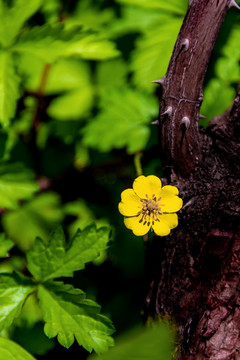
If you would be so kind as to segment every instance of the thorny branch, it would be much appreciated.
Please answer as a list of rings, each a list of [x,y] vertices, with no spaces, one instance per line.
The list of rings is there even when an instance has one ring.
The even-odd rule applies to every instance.
[[[178,37],[168,69],[167,73],[164,78],[159,80],[163,86],[163,93],[160,106],[159,122],[160,124],[160,142],[165,161],[168,165],[172,165],[178,171],[180,175],[186,177],[193,171],[202,158],[202,139],[198,130],[199,112],[202,101],[202,91],[204,78],[214,45],[227,12],[233,3],[229,0],[223,0],[219,1],[213,0],[192,0]]]
[[[161,159],[165,167],[165,179],[177,186],[184,201],[184,205],[179,218],[179,227],[169,236],[163,239],[155,238],[149,255],[148,269],[150,286],[145,304],[145,316],[161,313],[176,319],[181,339],[181,348],[177,360],[232,360],[240,359],[240,282],[239,278],[240,268],[240,224],[239,220],[240,206],[240,146],[239,141],[240,95],[239,91],[231,108],[221,115],[212,120],[206,131],[200,130],[198,125],[204,77],[215,42],[227,12],[233,6],[239,7],[234,0],[192,0],[180,31],[167,72],[164,78],[157,80],[163,86],[159,118],[159,136],[161,152]]]

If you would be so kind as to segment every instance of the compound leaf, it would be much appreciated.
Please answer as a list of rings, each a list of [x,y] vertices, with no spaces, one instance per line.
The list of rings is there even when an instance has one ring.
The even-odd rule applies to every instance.
[[[66,285],[61,282],[48,282],[43,285],[39,285],[38,294],[41,309],[42,309],[44,321],[46,322],[44,329],[46,335],[50,338],[57,336],[59,343],[68,348],[74,342],[74,338],[76,338],[77,342],[90,352],[94,349],[98,353],[105,351],[108,347],[113,345],[113,339],[109,336],[113,333],[114,329],[110,320],[104,316],[100,314],[100,306],[94,302],[85,298],[85,293],[79,289],[75,289],[72,285]]]
[[[78,230],[68,245],[66,245],[65,236],[61,227],[58,227],[52,234],[48,242],[44,242],[41,238],[36,238],[36,239],[33,249],[29,251],[27,255],[28,263],[28,269],[36,279],[42,282],[59,277],[73,276],[73,272],[84,268],[86,263],[92,261],[99,255],[100,251],[106,249],[109,241],[109,235],[110,229],[106,227],[103,227],[97,230],[95,225],[90,225],[82,231]]]

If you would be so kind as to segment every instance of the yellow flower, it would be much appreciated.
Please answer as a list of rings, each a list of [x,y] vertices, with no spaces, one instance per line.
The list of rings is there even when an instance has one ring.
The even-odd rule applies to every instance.
[[[178,224],[178,218],[176,212],[180,210],[183,204],[182,199],[178,197],[179,192],[177,188],[174,186],[169,185],[162,187],[161,181],[158,177],[151,175],[146,177],[141,175],[134,180],[133,189],[127,189],[122,192],[121,197],[121,201],[119,204],[119,210],[122,215],[124,215],[124,222],[126,227],[132,230],[135,235],[140,236],[144,235],[152,228],[157,235],[161,236],[165,236],[169,234],[171,229],[175,228]]]

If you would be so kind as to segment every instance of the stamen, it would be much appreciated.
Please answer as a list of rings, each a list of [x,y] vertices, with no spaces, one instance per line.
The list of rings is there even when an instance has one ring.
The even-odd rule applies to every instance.
[[[161,207],[165,205],[158,202],[162,198],[160,197],[157,199],[155,194],[152,195],[151,198],[146,193],[146,199],[141,199],[141,201],[142,205],[139,207],[143,207],[138,215],[142,214],[142,219],[138,222],[143,222],[143,225],[149,225],[147,226],[153,225],[156,221],[160,221],[158,216],[162,214]]]

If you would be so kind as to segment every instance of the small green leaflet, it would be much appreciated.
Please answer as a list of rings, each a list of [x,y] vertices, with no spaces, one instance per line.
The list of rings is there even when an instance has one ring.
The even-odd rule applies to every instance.
[[[8,339],[1,337],[0,338],[0,360],[36,360],[35,358],[20,346],[14,342]]]
[[[33,173],[29,169],[25,168],[23,164],[19,163],[13,164],[4,164],[0,165],[0,207],[10,209],[16,209],[18,206],[18,200],[23,200],[31,198],[34,193],[40,189],[37,184],[34,180]]]
[[[4,233],[0,233],[0,258],[3,257],[8,257],[9,255],[8,256],[8,252],[14,245],[14,243],[10,240],[6,238]]]
[[[4,274],[0,275],[0,331],[10,326],[15,318],[20,314],[23,305],[28,295],[34,291],[35,287],[33,282],[16,273],[11,274]]]
[[[82,27],[76,27],[66,30],[63,24],[57,24],[53,26],[48,24],[41,26],[37,26],[22,35],[12,49],[14,51],[22,53],[30,53],[39,57],[47,63],[51,63],[62,57],[75,56],[79,56],[85,59],[105,59],[118,56],[119,52],[115,47],[114,43],[100,37],[98,34],[90,32],[83,32]]]
[[[16,74],[12,56],[9,52],[0,51],[0,122],[2,126],[6,126],[9,124],[10,120],[15,114],[17,99],[19,98],[19,78]]]
[[[63,231],[60,226],[53,232],[48,242],[44,242],[41,238],[36,238],[33,249],[28,251],[27,255],[28,263],[28,269],[37,280],[43,282],[53,278],[73,276],[74,271],[84,269],[86,263],[92,261],[99,255],[100,251],[106,249],[109,241],[110,228],[104,227],[97,229],[95,225],[90,225],[82,231],[78,230],[70,242],[66,246],[65,237]]]
[[[44,330],[47,336],[50,338],[57,336],[59,343],[68,348],[74,342],[74,338],[76,338],[77,342],[90,352],[94,349],[96,353],[101,353],[107,350],[108,346],[113,346],[113,340],[110,336],[114,331],[111,321],[99,313],[100,309],[99,305],[92,301],[85,298],[85,293],[78,289],[73,288],[71,285],[66,285],[61,282],[48,282],[43,285],[38,285],[38,295],[45,322]]]

